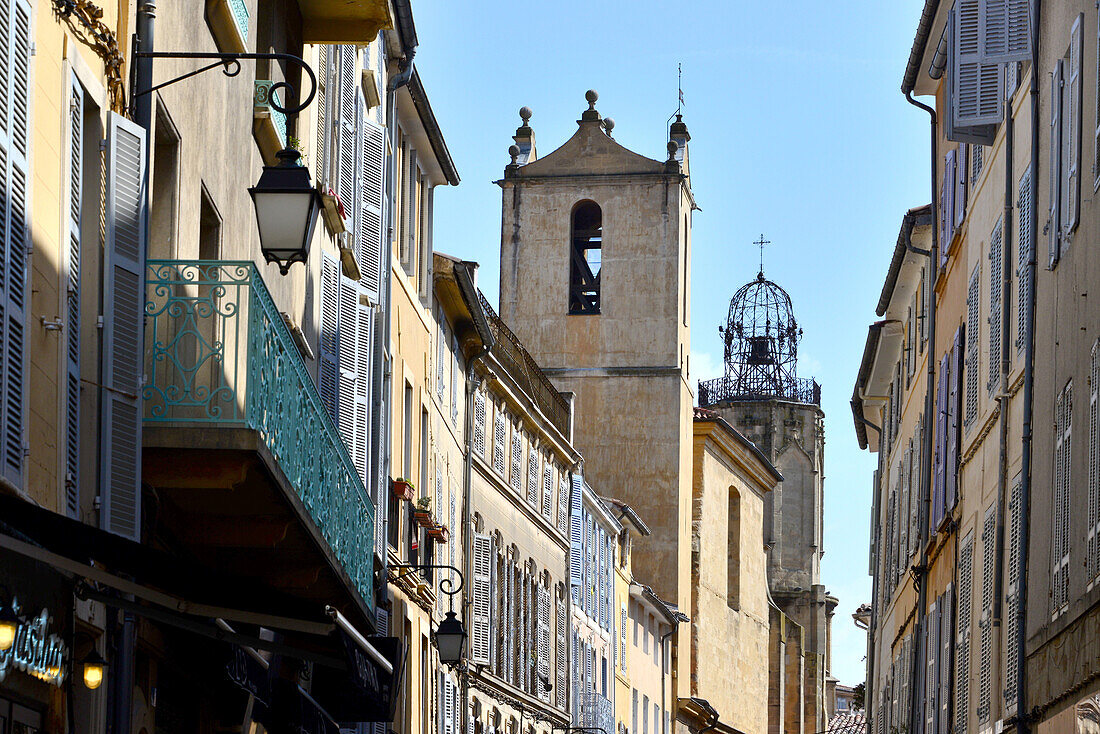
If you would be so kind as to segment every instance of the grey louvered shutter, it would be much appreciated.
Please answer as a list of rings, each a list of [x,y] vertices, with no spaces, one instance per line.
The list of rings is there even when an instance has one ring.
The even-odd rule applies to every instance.
[[[359,315],[360,307],[359,292],[354,281],[341,275],[339,281],[338,323],[337,328],[338,344],[337,417],[336,423],[353,461],[361,476],[365,476],[366,437],[363,432],[363,424],[357,415],[359,397],[362,393],[360,384],[359,357],[362,345],[359,335]]]
[[[1081,182],[1080,172],[1082,155],[1081,142],[1083,127],[1083,112],[1082,108],[1083,92],[1083,14],[1079,14],[1071,27],[1066,99],[1068,103],[1065,124],[1066,137],[1064,151],[1065,198],[1062,216],[1063,238],[1063,246],[1068,245],[1071,236],[1076,228],[1080,218]]]
[[[418,171],[417,156],[417,151],[410,146],[406,148],[405,169],[402,174],[404,183],[403,225],[402,229],[405,239],[406,264],[410,272],[416,272],[417,264],[414,258],[417,256],[416,248],[417,236],[416,228],[417,222],[417,212],[419,205],[416,176]]]
[[[141,500],[140,477],[141,409],[139,392],[142,380],[143,362],[144,260],[146,244],[146,131],[113,111],[108,117],[106,200],[104,311],[104,351],[101,436],[104,448],[102,463],[101,525],[111,532],[133,540],[141,540]]]
[[[953,126],[956,130],[998,124],[1003,116],[1003,73],[1000,62],[983,61],[982,54],[981,0],[956,0],[953,16],[951,63],[953,74],[949,74],[953,97]]]
[[[537,618],[537,672],[543,681],[550,682],[550,592],[539,584],[537,588],[537,602],[536,606]],[[536,681],[536,688],[539,698],[545,701],[550,701],[549,693],[541,681]]]
[[[968,169],[967,162],[968,158],[967,154],[971,146],[966,143],[961,143],[957,150],[956,180],[953,206],[955,215],[954,226],[956,228],[962,225],[966,214]]]
[[[516,681],[515,650],[517,642],[516,625],[518,584],[516,582],[517,571],[513,560],[506,557],[504,562],[505,576],[503,584],[504,602],[502,606],[504,610],[503,637],[503,643],[504,653],[502,657],[503,673],[503,679],[514,685]]]
[[[569,515],[569,481],[564,471],[563,471],[559,479],[558,496],[558,507],[557,526],[559,531],[564,535],[568,533]]]
[[[981,616],[979,622],[979,692],[977,714],[979,723],[989,722],[991,711],[991,675],[990,671],[992,664],[994,582],[996,527],[995,505],[986,510],[981,538],[982,542],[982,559]]]
[[[357,66],[356,62],[357,50],[354,45],[340,45],[338,49],[336,69],[337,102],[336,106],[337,178],[337,193],[345,209],[345,226],[352,231],[355,225],[354,210],[357,205],[355,193],[356,175],[356,165],[358,160],[357,131],[357,96],[359,92],[356,76]]]
[[[502,405],[495,405],[493,410],[494,418],[494,434],[493,453],[492,460],[494,469],[503,476],[505,472],[505,451],[507,431],[507,417]]]
[[[930,605],[925,622],[927,633],[926,637],[925,682],[925,706],[924,710],[925,724],[925,734],[937,734],[938,712],[938,698],[939,666],[940,646],[939,642],[940,620],[939,607],[936,601]]]
[[[958,598],[956,628],[955,679],[955,731],[960,732],[968,731],[970,708],[970,646],[972,623],[973,563],[974,539],[972,531],[963,541],[959,554],[958,577]]]
[[[461,393],[459,385],[462,372],[459,360],[459,349],[456,335],[452,332],[450,344],[452,353],[451,362],[451,420],[453,425],[457,426],[457,422],[459,410],[460,398]]]
[[[940,362],[936,399],[934,450],[934,466],[929,535],[935,535],[944,514],[947,458],[948,405],[948,390],[950,382],[950,355],[944,355]]]
[[[356,377],[355,410],[355,449],[351,454],[366,488],[370,487],[371,409],[372,390],[374,371],[374,333],[376,318],[374,309],[357,297],[357,309],[358,319],[356,339],[358,350],[358,372]],[[355,286],[354,291],[359,296],[362,292],[361,288]]]
[[[1030,60],[1031,54],[1030,23],[1030,0],[981,0],[982,60],[989,64],[1003,64]]]
[[[326,254],[322,255],[321,292],[319,302],[319,313],[320,333],[319,340],[318,385],[323,405],[333,421],[337,421],[337,389],[339,370],[339,337],[338,330],[340,299],[340,266],[335,260]]]
[[[1091,348],[1091,358],[1089,388],[1088,465],[1086,547],[1086,581],[1088,587],[1092,587],[1100,576],[1100,339]]]
[[[1021,579],[1020,555],[1022,510],[1021,502],[1022,478],[1018,474],[1013,481],[1008,501],[1007,536],[1005,543],[1006,560],[1005,575],[1004,622],[1002,627],[1004,636],[1004,647],[1003,656],[1005,713],[1010,716],[1016,712],[1016,691],[1019,671],[1016,659],[1019,636],[1018,624],[1019,618],[1017,606]]]
[[[938,731],[942,734],[948,734],[951,719],[950,702],[952,663],[954,647],[953,641],[954,619],[953,614],[954,592],[952,584],[948,583],[944,593],[940,598],[940,655],[938,661],[939,672],[938,687]]]
[[[515,426],[513,429],[511,438],[510,473],[510,483],[513,489],[518,495],[522,495],[524,478],[523,473],[523,434],[519,427]]]
[[[0,398],[0,448],[2,455],[1,475],[17,487],[24,487],[24,422],[26,406],[25,337],[27,303],[29,203],[29,178],[28,152],[30,105],[29,75],[31,34],[29,6],[24,2],[0,2],[4,16],[0,20],[0,94]]]
[[[473,448],[475,452],[480,458],[484,459],[485,453],[486,401],[486,396],[484,391],[480,389],[476,389],[474,400],[473,435]]]
[[[383,245],[382,218],[382,199],[384,168],[384,130],[364,116],[363,125],[360,177],[360,226],[356,233],[356,253],[361,275],[360,282],[370,303],[379,304],[382,285],[382,249]]]
[[[1055,406],[1054,486],[1053,499],[1052,557],[1053,566],[1051,580],[1051,603],[1053,616],[1060,614],[1068,603],[1068,585],[1070,534],[1069,530],[1071,511],[1069,501],[1071,481],[1072,384],[1067,384],[1058,397]]]
[[[562,588],[557,597],[555,667],[556,671],[556,704],[559,709],[565,710],[567,705],[567,677],[566,672],[568,667],[566,637],[566,633],[568,625],[567,602],[567,596]]]
[[[547,520],[551,520],[553,509],[553,470],[550,458],[547,456],[544,464],[543,477],[542,508],[542,514]]]
[[[330,110],[332,103],[332,65],[335,54],[335,47],[327,45],[318,45],[317,50],[317,90],[314,104],[316,128],[315,132],[314,151],[317,180],[323,190],[328,188],[330,155],[329,150],[330,132],[329,123],[331,119]]]
[[[967,345],[966,349],[965,378],[965,409],[964,426],[969,427],[977,417],[979,376],[980,372],[979,355],[980,335],[979,326],[980,304],[980,261],[974,268],[969,279],[967,301],[967,317],[965,328]]]
[[[1049,191],[1049,216],[1047,224],[1048,248],[1048,267],[1053,268],[1059,259],[1062,235],[1061,220],[1063,141],[1062,121],[1064,61],[1058,58],[1053,72],[1050,99],[1051,114],[1050,119]]]
[[[1003,221],[999,219],[991,234],[988,254],[989,266],[988,278],[989,288],[988,344],[987,361],[987,390],[992,397],[1000,387],[1002,359],[1001,353],[1003,257],[1002,247],[1003,237]]]
[[[945,180],[944,185],[946,197],[944,214],[946,231],[945,251],[949,253],[956,229],[956,218],[958,210],[956,196],[956,186],[952,184],[957,180],[959,165],[958,150],[954,149],[947,152],[945,163]],[[894,401],[900,404],[900,399]]]
[[[571,595],[574,604],[581,603],[580,593],[583,581],[583,517],[581,509],[581,496],[583,484],[583,477],[579,474],[573,474],[572,479],[572,488],[570,506],[570,543],[569,554]]]
[[[1026,306],[1030,297],[1027,271],[1031,241],[1031,218],[1030,214],[1032,191],[1031,171],[1030,166],[1020,178],[1018,201],[1018,238],[1016,275],[1018,296],[1016,306],[1017,334],[1015,344],[1019,351],[1023,351],[1026,329]]]
[[[959,454],[961,443],[960,392],[963,369],[963,354],[969,334],[961,327],[956,332],[951,353],[950,382],[947,394],[947,437],[945,463],[944,506],[945,513],[950,512],[955,506],[958,499],[958,480]]]
[[[69,115],[70,129],[68,182],[69,198],[66,312],[66,328],[64,334],[66,349],[65,418],[65,475],[64,479],[66,512],[69,517],[79,519],[80,505],[80,372],[81,322],[80,318],[82,191],[83,163],[83,90],[74,73],[70,72],[70,100]]]
[[[527,500],[530,505],[537,508],[538,504],[538,485],[540,472],[539,469],[539,453],[533,442],[528,453]]]
[[[472,619],[470,638],[470,659],[473,664],[486,665],[490,664],[490,651],[492,644],[490,624],[492,596],[494,592],[491,586],[492,544],[490,536],[475,532],[472,543],[473,591]]]

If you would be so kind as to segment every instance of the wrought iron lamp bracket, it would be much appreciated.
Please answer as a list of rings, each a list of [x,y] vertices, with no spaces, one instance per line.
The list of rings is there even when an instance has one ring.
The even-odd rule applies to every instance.
[[[402,564],[394,568],[399,570],[400,574],[387,578],[392,583],[397,582],[407,577],[413,573],[428,569],[450,570],[458,576],[457,586],[452,578],[439,578],[439,588],[442,593],[453,599],[462,589],[464,585],[464,577],[461,571],[454,566],[443,564],[422,564],[418,565],[408,564]]]
[[[132,100],[218,67],[222,67],[224,76],[233,77],[240,73],[242,60],[282,60],[300,66],[308,77],[310,84],[309,93],[301,104],[291,107],[285,107],[275,101],[273,94],[269,101],[270,106],[277,111],[287,115],[295,114],[308,107],[316,95],[317,82],[314,70],[301,58],[290,54],[280,53],[212,53],[190,52],[136,52],[132,55],[136,58],[213,59],[213,63],[181,75],[147,89],[133,91]],[[294,89],[288,82],[274,82],[271,87],[272,93],[281,89],[287,90],[289,99]]]

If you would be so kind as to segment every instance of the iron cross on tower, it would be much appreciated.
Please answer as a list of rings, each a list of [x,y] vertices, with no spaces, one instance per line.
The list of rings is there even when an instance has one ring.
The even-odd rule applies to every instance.
[[[762,277],[763,271],[763,250],[765,245],[771,244],[771,242],[765,239],[762,233],[759,240],[753,243],[760,248],[760,267],[759,272]]]

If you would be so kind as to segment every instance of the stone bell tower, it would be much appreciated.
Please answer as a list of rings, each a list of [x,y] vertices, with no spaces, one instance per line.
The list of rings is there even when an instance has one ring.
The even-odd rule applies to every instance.
[[[690,231],[693,206],[687,168],[688,129],[681,119],[670,126],[666,161],[650,159],[626,149],[613,138],[614,120],[602,117],[595,105],[599,95],[590,90],[576,133],[546,157],[536,158],[530,108],[521,109],[522,123],[500,186],[503,192],[500,299],[501,314],[560,391],[575,393],[574,443],[585,458],[585,477],[599,493],[616,497],[636,507],[654,532],[634,545],[634,568],[666,599],[686,602],[690,575],[692,436],[692,395],[688,384]]]

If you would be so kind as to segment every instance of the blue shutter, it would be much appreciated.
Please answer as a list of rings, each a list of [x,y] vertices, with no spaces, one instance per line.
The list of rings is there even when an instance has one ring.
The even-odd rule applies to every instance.
[[[65,420],[65,475],[64,479],[66,512],[70,518],[79,518],[80,502],[79,472],[80,434],[80,296],[81,228],[83,159],[83,89],[71,72],[69,116],[70,120],[69,185],[69,244],[67,261],[66,328],[64,334],[66,349]]]

